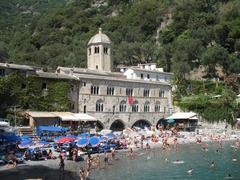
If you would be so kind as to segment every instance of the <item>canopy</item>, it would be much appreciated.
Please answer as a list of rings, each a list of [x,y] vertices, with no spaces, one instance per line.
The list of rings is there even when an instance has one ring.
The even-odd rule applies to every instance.
[[[22,141],[20,145],[19,143],[18,147],[21,149],[25,149],[29,147],[31,147],[29,146],[33,144],[33,142],[31,141]]]
[[[89,143],[89,139],[87,138],[83,138],[81,139],[77,142],[77,146],[80,147],[86,147]]]
[[[197,118],[197,114],[193,112],[177,112],[179,113],[175,113],[166,119],[175,119],[173,120],[180,119],[196,119]]]
[[[75,116],[75,117],[82,121],[86,121],[84,122],[89,121],[97,121],[97,119],[96,118],[84,113],[77,113],[73,115]]]
[[[43,131],[52,132],[64,132],[68,131],[68,128],[59,127],[51,126],[38,126],[37,129],[37,135],[40,135]]]
[[[90,143],[92,147],[97,147],[100,143],[101,142],[99,137],[94,136],[90,138],[89,143]]]

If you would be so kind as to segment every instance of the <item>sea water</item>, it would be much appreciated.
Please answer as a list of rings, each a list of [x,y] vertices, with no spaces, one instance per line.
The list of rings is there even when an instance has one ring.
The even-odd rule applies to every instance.
[[[112,165],[108,165],[103,169],[99,171],[94,172],[94,176],[96,180],[159,180],[182,179],[180,180],[189,179],[213,180],[224,179],[236,179],[240,180],[240,149],[235,150],[231,146],[232,142],[227,142],[223,144],[222,150],[217,143],[209,143],[208,152],[201,148],[201,145],[193,144],[183,145],[179,145],[177,149],[163,150],[159,149],[155,149],[150,152],[144,151],[135,151],[136,156],[132,159],[128,158],[125,154],[118,153],[119,160],[112,161]],[[185,162],[181,164],[174,164],[173,162],[177,160]],[[209,168],[213,160],[215,163],[215,168]],[[192,174],[188,174],[187,171],[192,168],[193,169]],[[237,159],[237,162],[233,162],[232,159]],[[233,178],[228,177],[229,172]]]

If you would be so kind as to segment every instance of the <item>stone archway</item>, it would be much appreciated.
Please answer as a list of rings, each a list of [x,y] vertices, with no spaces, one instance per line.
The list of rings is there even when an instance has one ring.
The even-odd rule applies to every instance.
[[[143,129],[146,127],[148,128],[151,127],[151,123],[147,120],[142,119],[135,121],[136,122],[132,125],[132,129],[134,127],[139,127]]]
[[[167,124],[166,120],[163,118],[162,118],[159,120],[158,121],[156,125],[156,128],[159,129],[159,125],[162,126],[164,127],[162,128],[166,128]]]
[[[125,125],[123,121],[121,120],[115,120],[112,124],[111,123],[110,130],[115,131],[123,131],[121,130],[125,129]]]

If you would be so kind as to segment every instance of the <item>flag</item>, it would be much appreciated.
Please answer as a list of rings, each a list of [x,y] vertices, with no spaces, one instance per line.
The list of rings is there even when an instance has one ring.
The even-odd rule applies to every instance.
[[[134,101],[132,96],[128,96],[128,102],[131,106],[133,104],[133,100]]]

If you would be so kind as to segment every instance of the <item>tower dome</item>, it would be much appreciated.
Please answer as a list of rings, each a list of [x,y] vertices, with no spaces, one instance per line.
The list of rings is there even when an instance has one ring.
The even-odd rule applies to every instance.
[[[112,68],[112,59],[111,55],[112,47],[110,38],[105,34],[102,33],[102,29],[100,27],[99,29],[99,33],[93,36],[89,41],[87,45],[87,57],[88,69],[102,71],[106,71],[111,72]]]
[[[88,46],[94,44],[102,43],[103,44],[111,44],[111,40],[110,39],[106,34],[102,33],[102,28],[99,28],[99,30],[98,34],[94,35],[90,40],[89,39]]]

